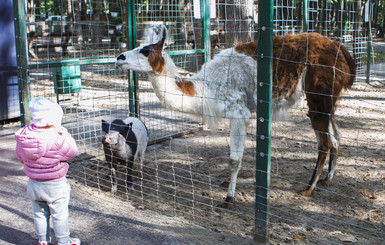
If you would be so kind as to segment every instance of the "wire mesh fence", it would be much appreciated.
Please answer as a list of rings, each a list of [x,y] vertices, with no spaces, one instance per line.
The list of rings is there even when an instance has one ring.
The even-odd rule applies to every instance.
[[[134,1],[134,13],[127,12],[130,1],[35,1],[35,5],[26,0],[26,10],[28,54],[29,89],[31,98],[42,96],[58,101],[65,113],[63,124],[76,139],[80,153],[71,163],[69,178],[99,191],[110,192],[113,185],[110,166],[105,160],[101,142],[102,137],[101,120],[125,119],[130,113],[129,83],[130,74],[115,67],[116,56],[125,51],[130,44],[128,16],[135,15],[135,31],[137,45],[150,44],[151,31],[157,32],[159,24],[165,25],[169,33],[165,50],[169,53],[182,76],[188,78],[198,71],[207,58],[204,53],[211,49],[211,56],[238,43],[257,40],[260,28],[258,22],[258,7],[254,1],[213,1],[210,23],[210,47],[205,46],[204,17],[195,14],[211,4],[198,1]],[[381,59],[385,42],[373,42],[373,64],[370,68],[370,83],[364,81],[367,74],[367,39],[365,23],[361,17],[362,1],[343,1],[343,7],[332,1],[313,1],[308,1],[308,32],[317,32],[343,43],[355,58],[358,76],[352,88],[342,96],[336,114],[336,120],[341,132],[341,149],[333,181],[330,186],[319,185],[311,198],[300,195],[311,176],[318,152],[316,139],[307,116],[307,102],[304,95],[297,105],[289,110],[287,119],[272,123],[271,182],[269,200],[269,243],[338,244],[345,241],[361,244],[380,244],[384,242],[384,165],[383,148],[385,139],[381,132],[384,125],[383,111],[385,105],[383,63]],[[155,210],[173,216],[180,216],[219,232],[232,232],[245,238],[245,244],[250,243],[253,236],[260,231],[255,229],[256,135],[257,115],[253,115],[246,136],[242,170],[239,174],[234,209],[228,210],[217,206],[223,202],[227,189],[223,182],[229,178],[230,125],[225,119],[216,131],[208,130],[200,118],[165,108],[155,94],[146,74],[138,73],[140,117],[149,130],[150,141],[142,170],[134,169],[133,178],[135,189],[130,191],[125,184],[127,169],[123,166],[117,167],[118,189],[115,197],[126,199],[138,207]],[[303,1],[274,1],[274,35],[303,32]],[[1,133],[8,134],[20,126],[16,124],[2,124]]]

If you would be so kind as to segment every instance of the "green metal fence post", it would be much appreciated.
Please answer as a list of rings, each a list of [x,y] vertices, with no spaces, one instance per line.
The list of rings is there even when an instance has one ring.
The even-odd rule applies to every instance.
[[[24,0],[13,0],[13,9],[15,29],[16,50],[17,56],[17,66],[18,80],[19,96],[20,108],[21,122],[22,126],[31,123],[29,108],[29,98],[28,73],[27,53],[26,36],[27,38],[26,29],[26,22],[24,4]]]
[[[303,3],[303,24],[304,32],[307,32],[308,30],[308,0],[304,0]]]
[[[129,72],[129,106],[130,116],[133,117],[139,117],[139,107],[138,76],[136,72],[130,71]],[[128,39],[128,47],[130,50],[136,47],[137,46],[136,41],[136,31],[135,8],[135,1],[131,0],[127,0],[127,13],[128,19],[127,17]]]
[[[211,58],[211,47],[210,22],[210,0],[201,0],[201,7],[203,26],[203,44],[205,52],[204,53],[204,61],[206,62],[210,60]]]
[[[271,112],[272,90],[272,66],[273,44],[273,1],[269,1],[259,1],[259,29],[258,52],[258,73],[257,77],[258,81],[257,88],[257,141],[256,172],[256,189],[255,212],[255,228],[254,239],[259,242],[268,242],[268,212],[269,208],[268,204],[268,200],[270,185],[270,152],[271,130]]]

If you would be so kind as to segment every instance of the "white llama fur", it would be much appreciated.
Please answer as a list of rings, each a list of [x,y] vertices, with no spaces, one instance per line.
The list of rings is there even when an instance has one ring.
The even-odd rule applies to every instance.
[[[180,77],[177,69],[170,56],[164,51],[162,51],[162,56],[165,60],[165,65],[163,70],[160,74],[152,71],[152,67],[148,62],[146,57],[139,52],[144,46],[132,50],[124,53],[125,57],[124,61],[118,60],[116,64],[120,69],[149,72],[149,78],[158,99],[168,107],[172,109],[203,116],[205,121],[211,129],[216,129],[220,118],[230,119],[231,130],[230,143],[230,154],[232,173],[228,193],[228,197],[234,198],[237,176],[240,169],[243,155],[246,132],[246,128],[251,117],[251,113],[256,111],[256,101],[257,93],[256,89],[257,67],[257,62],[249,56],[235,52],[233,48],[227,49],[221,52],[211,61],[203,65],[200,71],[195,75],[187,79],[194,84],[196,94],[193,96],[188,96],[181,92],[175,82]]]

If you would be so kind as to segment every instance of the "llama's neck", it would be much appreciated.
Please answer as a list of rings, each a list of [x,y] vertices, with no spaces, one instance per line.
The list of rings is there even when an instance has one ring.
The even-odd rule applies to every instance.
[[[201,97],[198,93],[193,95],[189,95],[185,93],[178,87],[177,83],[180,79],[179,73],[177,68],[168,54],[164,53],[163,55],[165,62],[164,68],[161,74],[149,73],[149,79],[152,84],[155,93],[159,100],[169,108],[175,110],[196,114],[202,114],[202,102]],[[196,82],[193,82],[194,86],[197,86]],[[196,92],[199,92],[199,89],[195,89]]]

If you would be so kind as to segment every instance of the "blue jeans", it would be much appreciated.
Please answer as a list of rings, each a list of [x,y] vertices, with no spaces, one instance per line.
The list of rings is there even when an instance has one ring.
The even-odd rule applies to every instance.
[[[62,244],[67,244],[69,239],[70,234],[68,220],[69,214],[68,207],[70,196],[70,186],[66,179],[61,181],[45,181],[29,180],[27,187],[27,192],[29,197],[32,201],[34,216],[34,223],[36,235],[38,236],[39,241],[50,241],[50,217],[52,222],[53,227],[57,241]]]

